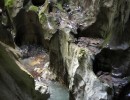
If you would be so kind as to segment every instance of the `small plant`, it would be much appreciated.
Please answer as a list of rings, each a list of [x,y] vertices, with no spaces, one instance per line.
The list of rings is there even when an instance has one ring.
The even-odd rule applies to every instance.
[[[32,6],[29,7],[29,11],[30,10],[37,12],[38,12],[38,7],[32,5]]]
[[[10,8],[13,7],[14,0],[4,0],[5,2],[5,6]]]

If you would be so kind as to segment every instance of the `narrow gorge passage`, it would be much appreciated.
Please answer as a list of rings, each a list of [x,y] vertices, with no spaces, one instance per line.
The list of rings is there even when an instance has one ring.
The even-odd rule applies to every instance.
[[[130,100],[130,27],[130,0],[0,0],[0,89],[0,100]]]

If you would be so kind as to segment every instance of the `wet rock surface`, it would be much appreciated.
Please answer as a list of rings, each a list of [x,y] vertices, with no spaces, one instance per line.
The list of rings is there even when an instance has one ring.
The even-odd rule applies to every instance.
[[[85,48],[86,46],[84,45],[85,47],[76,45],[75,43],[71,42],[73,38],[70,34],[64,31],[64,27],[62,30],[59,30],[59,33],[55,34],[50,43],[50,67],[55,74],[57,75],[59,80],[62,79],[64,83],[65,84],[69,87],[70,93],[70,99],[73,100],[84,100],[95,99],[99,100],[104,99],[106,100],[111,98],[111,97],[109,98],[109,94],[107,93],[107,89],[110,88],[107,83],[103,83],[97,78],[93,72],[92,67],[92,63],[93,55],[91,51],[87,48]],[[83,44],[82,41],[81,43]],[[92,40],[91,42],[93,42]],[[54,46],[55,44],[55,48]],[[62,73],[61,71],[62,69]],[[87,42],[87,39],[86,40]]]
[[[100,48],[102,44],[104,41],[104,40],[100,38],[96,38],[84,37],[80,37],[77,41],[77,45],[81,47],[87,48],[94,54],[96,54],[100,52]]]
[[[41,77],[44,71],[46,74],[46,71],[48,71],[47,69],[49,65],[49,56],[45,50],[43,49],[44,48],[37,45],[23,45],[23,47],[22,45],[20,49],[22,56],[21,61],[25,66],[25,67],[33,76],[35,78]],[[48,77],[49,79],[49,76]]]

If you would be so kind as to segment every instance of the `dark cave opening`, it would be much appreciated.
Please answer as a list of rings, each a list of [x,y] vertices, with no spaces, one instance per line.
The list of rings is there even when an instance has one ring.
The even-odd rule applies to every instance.
[[[117,49],[119,50],[112,50],[108,48],[106,48],[102,49],[96,56],[95,54],[95,58],[93,62],[93,70],[96,75],[101,81],[106,82],[107,82],[107,84],[111,85],[114,92],[113,96],[113,100],[129,100],[130,98],[130,83],[129,79],[130,73],[129,75],[130,68],[130,64],[129,59],[130,55],[129,54],[130,50],[129,48],[125,50]]]

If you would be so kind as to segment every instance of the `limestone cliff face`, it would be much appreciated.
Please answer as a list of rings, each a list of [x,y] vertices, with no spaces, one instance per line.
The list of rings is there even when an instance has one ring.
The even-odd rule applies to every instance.
[[[80,36],[96,38],[100,38],[104,39],[104,44],[103,42],[102,46],[107,46],[114,49],[120,48],[124,49],[129,47],[129,28],[128,30],[129,24],[129,15],[130,11],[129,6],[130,1],[118,0],[74,0],[68,1],[62,0],[62,4],[63,9],[58,9],[58,12],[53,12],[54,18],[58,18],[59,23],[57,28],[58,30],[53,36],[51,33],[50,44],[50,66],[52,69],[57,75],[57,76],[65,82],[69,88],[71,92],[71,99],[80,100],[88,100],[92,99],[93,100],[97,98],[95,97],[98,97],[97,100],[105,99],[107,100],[111,99],[111,98],[107,92],[107,83],[106,85],[100,82],[95,75],[92,70],[92,63],[93,53],[86,48],[84,48],[76,46],[74,38],[75,37],[79,38]],[[125,47],[122,47],[122,44],[126,44]],[[58,3],[60,2],[61,0],[58,0],[57,4]],[[99,96],[95,96],[96,94]],[[124,38],[127,37],[126,39]],[[88,86],[89,83],[89,88]]]
[[[105,46],[107,45],[112,48],[121,48],[122,45],[125,44],[126,48],[129,46],[129,34],[128,36],[129,30],[129,20],[130,6],[129,8],[130,1],[118,0],[72,0],[68,1],[64,0],[58,0],[57,2],[55,1],[52,8],[53,9],[51,14],[45,12],[45,14],[41,14],[40,16],[43,16],[47,21],[47,23],[41,19],[42,20],[41,23],[46,27],[43,27],[44,31],[46,31],[47,35],[45,35],[45,39],[52,37],[56,29],[59,29],[59,27],[57,27],[57,22],[58,20],[58,25],[65,26],[70,29],[75,34],[77,34],[77,37],[83,36],[88,37],[97,38],[101,38],[105,39],[103,46]],[[56,6],[59,5],[61,4],[61,7]]]
[[[129,25],[130,7],[130,1],[128,0],[94,0],[90,2],[87,0],[86,3],[87,5],[89,2],[89,6],[87,6],[85,5],[85,1],[81,0],[84,2],[78,1],[80,2],[77,4],[82,4],[84,3],[84,7],[81,7],[85,10],[82,10],[87,12],[85,13],[89,15],[87,17],[86,15],[83,17],[88,18],[92,19],[90,20],[88,20],[92,23],[87,27],[82,30],[84,31],[81,31],[81,36],[97,37],[104,38],[105,40],[104,44],[102,45],[106,44],[104,45],[108,44],[109,47],[114,49],[121,48],[128,48],[129,46],[129,28],[128,30]],[[87,20],[86,23],[88,23]],[[91,15],[93,16],[90,16]],[[123,45],[125,46],[122,46]]]
[[[29,37],[31,43],[37,42],[40,36],[43,45],[48,48],[50,55],[50,68],[53,72],[57,74],[58,79],[63,81],[70,90],[70,99],[79,100],[112,100],[107,91],[108,87],[111,87],[106,83],[102,83],[96,76],[93,71],[93,64],[92,62],[94,58],[93,53],[86,47],[81,47],[76,44],[75,38],[84,37],[97,38],[104,39],[104,43],[100,47],[108,46],[113,49],[125,49],[129,47],[129,40],[130,36],[129,34],[130,30],[129,29],[130,21],[129,17],[130,13],[130,0],[50,0],[46,0],[46,1],[43,7],[38,7],[41,9],[37,13],[39,16],[35,17],[38,19],[39,18],[42,25],[42,29],[38,32],[36,27],[40,27],[40,25],[36,26],[32,23],[28,22],[33,20],[29,18],[24,19],[27,24],[30,23],[29,26],[25,25],[26,33],[28,34],[24,34],[23,29],[19,31],[21,35],[19,36],[18,41],[23,35],[23,40],[29,41]],[[39,33],[39,36],[36,40],[36,38]],[[17,32],[16,38],[18,34]],[[32,35],[32,39],[30,36]],[[28,37],[25,39],[24,37]]]
[[[50,66],[54,73],[56,73],[59,80],[61,80],[69,87],[70,93],[70,100],[91,100],[89,99],[95,100],[93,99],[102,100],[102,99],[106,100],[110,99],[108,94],[107,93],[107,88],[109,88],[110,87],[106,84],[103,84],[95,75],[92,69],[92,64],[93,54],[86,48],[78,47],[76,44],[72,43],[72,37],[69,33],[69,31],[65,33],[65,31],[61,30],[59,32],[54,35],[54,37],[52,37],[50,44]]]
[[[75,29],[79,29],[78,33],[80,37],[81,36],[85,36],[90,37],[96,38],[94,37],[104,38],[105,40],[104,44],[106,45],[107,44],[112,48],[123,48],[122,45],[125,44],[125,48],[127,48],[129,45],[129,24],[130,6],[130,1],[128,0],[70,0],[72,1],[68,1],[68,4],[69,10],[67,10],[68,16],[70,20],[70,22],[73,21],[73,25],[77,26],[76,27]]]

